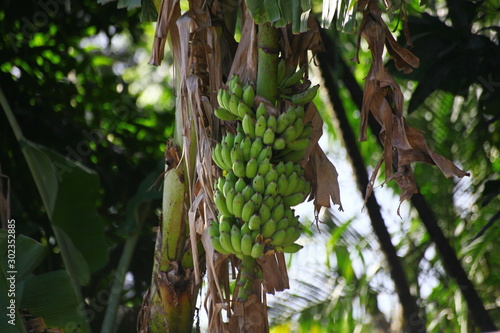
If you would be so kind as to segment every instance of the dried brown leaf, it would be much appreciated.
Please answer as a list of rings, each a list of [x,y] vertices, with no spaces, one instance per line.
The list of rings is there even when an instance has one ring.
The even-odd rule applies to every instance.
[[[413,149],[409,150],[399,150],[399,165],[406,165],[415,162],[422,162],[430,164],[437,165],[444,175],[448,178],[455,176],[461,178],[465,176],[470,176],[470,174],[458,168],[454,163],[432,150],[428,147],[424,138],[420,131],[410,126],[405,124],[405,128],[408,140]]]
[[[168,34],[170,33],[172,48],[175,57],[177,57],[176,50],[178,50],[177,46],[179,46],[179,36],[176,24],[177,19],[181,16],[180,7],[180,0],[162,0],[156,28],[151,57],[148,63],[156,66],[160,65],[164,57],[164,49]]]
[[[266,292],[274,295],[276,291],[282,291],[289,288],[289,283],[285,260],[284,259],[283,253],[274,253],[276,254],[262,256],[257,260],[262,270],[263,274],[263,282]]]
[[[230,70],[229,79],[233,74],[238,74],[243,82],[255,82],[257,70],[257,51],[256,42],[257,40],[256,35],[257,33],[256,26],[248,11],[245,11],[245,22],[242,29],[241,38]]]
[[[372,20],[368,20],[365,25],[363,30],[361,31],[363,38],[367,41],[372,57],[373,62],[368,75],[367,80],[369,81],[374,80],[381,81],[384,71],[383,56],[385,37],[385,32],[383,27],[376,22]]]
[[[309,200],[314,199],[314,208],[317,215],[322,207],[331,207],[331,203],[339,205],[339,210],[343,210],[340,199],[340,191],[338,181],[338,174],[335,167],[328,159],[318,144],[316,145],[309,159],[304,166],[306,179],[311,183],[311,193]]]
[[[308,147],[304,156],[304,161],[308,160],[315,147],[323,134],[323,122],[321,117],[314,103],[309,103],[309,104],[304,117],[304,123],[311,123],[313,129],[310,138],[310,142]]]

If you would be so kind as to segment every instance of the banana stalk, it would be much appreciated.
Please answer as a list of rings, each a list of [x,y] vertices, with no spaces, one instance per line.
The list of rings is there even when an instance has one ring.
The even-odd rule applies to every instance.
[[[276,101],[278,93],[278,78],[279,46],[279,31],[268,22],[258,25],[257,43],[258,51],[257,85],[256,90],[257,94],[267,99],[274,104]]]

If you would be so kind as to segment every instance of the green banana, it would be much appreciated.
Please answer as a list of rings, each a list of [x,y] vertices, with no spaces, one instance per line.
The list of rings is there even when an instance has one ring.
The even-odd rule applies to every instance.
[[[211,237],[218,237],[220,233],[219,226],[219,225],[216,221],[212,220],[211,220],[207,229],[208,229],[208,236]]]
[[[230,236],[231,236],[231,244],[236,253],[241,253],[241,240],[242,238],[240,230],[236,225],[233,225]]]
[[[318,84],[300,93],[290,96],[290,101],[294,103],[295,104],[306,104],[312,101],[316,95],[319,88],[319,84]]]
[[[281,84],[278,85],[282,88],[287,88],[295,85],[300,82],[300,81],[303,77],[304,74],[307,67],[308,66],[304,64],[296,71],[287,78],[285,78],[285,81]]]
[[[284,231],[289,225],[289,219],[287,217],[283,217],[277,224],[277,230],[282,230]]]
[[[243,235],[241,242],[241,252],[245,255],[251,255],[251,253],[253,245],[253,239],[250,233],[245,233],[247,234]]]
[[[271,168],[267,173],[265,176],[265,183],[266,187],[269,186],[270,183],[274,181],[277,181],[278,177],[278,173],[275,168]]]
[[[224,97],[223,97],[225,89],[219,89],[217,95],[217,101],[219,106],[223,108],[226,108]]]
[[[249,201],[255,192],[252,187],[253,186],[247,185],[243,190],[242,192],[241,192],[245,201]]]
[[[230,154],[232,163],[234,164],[237,161],[242,161],[244,160],[243,155],[243,153],[238,142],[236,142],[231,150]]]
[[[269,244],[276,246],[276,245],[280,245],[284,242],[286,235],[286,231],[282,229],[280,230],[278,230],[272,235],[271,240]]]
[[[234,188],[231,188],[225,196],[226,198],[226,205],[228,212],[232,215],[234,215],[233,205],[234,197],[235,197],[237,193]]]
[[[299,250],[303,248],[303,246],[295,243],[291,243],[293,244],[288,244],[290,245],[276,247],[276,250],[280,252],[287,253],[295,253],[299,251]]]
[[[218,252],[222,254],[230,254],[230,252],[226,251],[223,247],[220,242],[220,238],[218,237],[211,237],[211,242],[214,249]]]
[[[242,153],[244,162],[248,162],[250,160],[250,156],[252,141],[248,135],[246,135],[246,136],[241,143],[240,146]]]
[[[223,193],[223,188],[225,184],[226,180],[226,178],[224,177],[219,177],[216,181],[216,187],[219,191]]]
[[[296,138],[298,138],[302,133],[304,129],[305,124],[304,126],[303,118],[297,118],[294,123],[293,125],[295,129]]]
[[[264,250],[265,248],[263,244],[259,243],[255,243],[252,248],[251,252],[251,256],[254,258],[259,258],[262,254],[263,256]]]
[[[296,165],[292,162],[288,162],[286,163],[285,164],[285,173],[288,178],[294,171],[294,165]]]
[[[255,115],[252,109],[247,106],[242,100],[240,100],[238,106],[238,113],[240,118],[242,118],[247,114],[248,114],[253,118]]]
[[[249,223],[244,223],[241,227],[240,231],[241,235],[244,235],[248,233],[251,233],[252,231],[249,227]]]
[[[221,232],[219,239],[220,243],[224,249],[225,250],[229,253],[236,253],[231,243],[231,237],[229,233],[224,231],[225,232]]]
[[[289,113],[287,112],[283,112],[285,113],[280,114],[278,118],[277,117],[276,132],[277,134],[281,134],[289,127],[290,123],[289,118]]]
[[[268,146],[264,148],[263,148],[258,157],[257,156],[257,161],[259,164],[263,162],[266,158],[271,158],[272,154],[272,147]]]
[[[255,126],[255,136],[258,137],[263,138],[267,128],[267,123],[266,119],[264,115],[261,115],[257,120]]]
[[[263,199],[262,194],[258,193],[254,193],[250,200],[254,202],[255,206],[258,207],[262,204]]]
[[[243,96],[243,89],[240,83],[238,82],[237,81],[234,85],[233,89],[230,91],[241,100]]]
[[[285,162],[284,164],[281,160],[278,164],[276,164],[275,168],[278,174],[278,176],[284,173],[285,173]]]
[[[276,116],[272,115],[268,115],[270,116],[267,119],[267,128],[272,128],[274,132],[275,130],[276,132],[277,124],[277,120]]]
[[[305,124],[303,129],[301,133],[298,137],[298,139],[306,138],[310,138],[310,137],[312,133],[313,128],[311,123],[309,122],[306,124]]]
[[[300,227],[292,226],[293,227],[288,227],[286,230],[286,236],[284,241],[283,242],[283,246],[285,246],[293,243],[299,239],[302,231]]]
[[[231,96],[229,100],[229,106],[228,110],[234,115],[237,117],[235,118],[240,118],[239,112],[238,111],[238,107],[240,99],[234,94],[231,94]]]
[[[254,107],[255,91],[252,85],[253,84],[247,84],[244,89],[243,91],[243,95],[242,99],[245,104],[250,108]]]
[[[259,165],[258,163],[258,168],[257,173],[259,173],[263,176],[266,177],[271,168],[270,158],[266,157]]]
[[[278,150],[283,150],[286,146],[286,142],[285,138],[281,137],[280,137],[274,141],[273,144],[273,149]]]
[[[294,171],[291,175],[287,177],[287,179],[288,185],[287,190],[282,193],[283,196],[287,196],[293,194],[293,190],[295,189],[296,185],[299,181],[299,177],[297,173],[297,172]]]
[[[235,196],[233,200],[233,215],[239,218],[243,217],[241,216],[242,212],[244,203],[244,199],[242,193],[240,192],[238,192]]]
[[[268,220],[270,218],[271,214],[270,209],[267,205],[263,203],[260,207],[259,210],[259,214],[263,222]]]
[[[214,194],[214,201],[219,211],[220,212],[224,215],[227,216],[231,216],[231,214],[228,210],[226,204],[226,200],[222,194],[219,190],[216,190]]]
[[[261,174],[258,174],[253,178],[252,183],[253,189],[257,192],[263,194],[265,190],[265,181]]]
[[[233,163],[232,168],[232,169],[236,176],[241,177],[245,177],[246,173],[246,167],[245,165],[242,161],[238,160],[237,160]]]
[[[274,207],[275,203],[275,196],[269,195],[265,195],[264,199],[263,200],[263,204],[264,204],[268,207]]]
[[[231,160],[231,147],[225,142],[223,142],[221,146],[221,156],[223,161],[226,166],[231,166],[231,169],[233,163]]]
[[[219,233],[224,232],[228,232],[231,230],[232,226],[231,219],[227,216],[221,215],[219,218]]]
[[[236,84],[241,84],[241,79],[240,81],[239,75],[235,74],[236,75],[233,75],[227,84],[228,84],[229,90],[231,92],[233,92],[235,89]]]
[[[301,139],[297,139],[293,141],[287,143],[286,147],[292,150],[296,151],[305,150],[309,145],[310,139],[308,138],[303,138]]]
[[[278,187],[277,182],[273,180],[267,185],[264,194],[265,196],[269,196],[268,195],[273,197],[277,195],[278,193]]]
[[[229,132],[227,132],[223,139],[221,144],[223,144],[225,142],[229,148],[232,148],[233,144],[234,146],[235,135],[233,133]]]
[[[247,185],[244,179],[245,178],[238,178],[236,182],[235,183],[235,188],[236,192],[242,192]]]
[[[267,145],[272,145],[275,139],[275,133],[273,129],[274,128],[268,127],[265,131],[262,137],[263,137],[263,143]]]
[[[291,107],[287,109],[287,112],[289,120],[289,124],[293,124],[298,117],[299,119],[298,113],[300,112],[297,112],[299,108],[299,106],[295,106],[297,107]]]
[[[252,139],[256,138],[255,137],[255,125],[256,127],[255,120],[247,113],[246,113],[243,118],[242,122],[242,126],[244,133],[248,135]]]
[[[282,134],[281,137],[284,138],[287,143],[292,141],[296,139],[297,137],[296,132],[294,126],[290,125]]]
[[[254,215],[253,214],[248,222],[248,226],[250,230],[259,230],[262,223],[262,221],[259,214],[255,214]]]
[[[282,196],[287,192],[289,184],[288,183],[288,179],[285,173],[284,173],[279,176],[277,181],[278,189],[278,194],[282,195]]]
[[[244,140],[246,136],[245,133],[244,133],[240,122],[238,122],[237,129],[237,135],[235,136],[233,146],[236,144],[241,144],[243,140]]]
[[[299,204],[302,203],[305,197],[305,194],[301,192],[293,194],[284,197],[283,200],[284,204],[291,207]]]
[[[246,167],[246,169],[245,174],[246,172],[246,177],[250,179],[255,177],[258,171],[259,167],[259,166],[255,157],[253,157],[247,162]]]
[[[219,168],[226,171],[229,170],[227,165],[226,165],[224,160],[222,157],[222,147],[220,143],[217,143],[215,147],[213,148],[212,153],[212,158]]]
[[[258,137],[256,137],[251,146],[250,155],[250,157],[253,157],[258,158],[259,155],[263,149],[264,145],[263,146],[262,138]]]
[[[303,119],[305,115],[305,111],[303,105],[299,105],[295,107],[294,112],[295,113],[297,118],[299,118]]]
[[[258,119],[262,116],[267,117],[267,110],[264,103],[262,101],[257,108],[256,113],[256,119]]]
[[[274,233],[276,231],[277,223],[273,218],[269,218],[271,219],[267,219],[267,221],[263,219],[264,223],[263,221],[262,231],[261,233],[264,238],[267,239],[271,237]]]
[[[238,117],[226,109],[220,107],[215,109],[214,114],[220,119],[226,121],[232,121],[238,119]]]
[[[284,206],[283,204],[279,204],[274,207],[271,212],[271,216],[275,221],[279,221],[283,218],[284,214]]]
[[[241,215],[241,219],[245,222],[249,222],[249,221],[253,214],[254,215],[256,208],[256,207],[253,201],[249,200],[244,204]]]

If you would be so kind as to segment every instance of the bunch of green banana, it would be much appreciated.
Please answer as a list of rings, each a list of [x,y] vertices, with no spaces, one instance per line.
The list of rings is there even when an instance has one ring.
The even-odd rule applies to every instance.
[[[253,115],[252,107],[254,107],[255,91],[252,85],[248,83],[243,87],[240,80],[239,76],[234,75],[228,83],[229,90],[222,89],[218,90],[217,99],[219,106],[214,112],[217,117],[225,121],[240,120],[248,113]]]
[[[309,86],[312,84],[309,80],[305,80],[304,76],[307,66],[303,65],[296,71],[294,67],[286,71],[285,62],[282,58],[278,65],[278,88],[281,97],[290,101],[297,105],[304,105],[312,101],[316,95],[320,85]]]
[[[243,87],[238,76],[233,76],[228,83],[228,90],[220,89],[217,96],[220,107],[214,113],[222,120],[235,121],[235,133],[228,132],[213,148],[212,156],[215,163],[222,171],[223,176],[217,179],[214,189],[214,201],[219,213],[216,221],[210,221],[208,232],[215,250],[223,254],[233,254],[242,260],[241,269],[246,271],[238,282],[239,288],[238,298],[243,299],[250,291],[256,270],[251,268],[251,262],[264,255],[278,252],[293,253],[298,251],[302,246],[296,243],[301,234],[302,228],[298,218],[291,207],[303,202],[310,192],[310,183],[305,179],[304,171],[298,162],[302,160],[308,147],[312,130],[311,124],[304,123],[305,112],[303,106],[299,105],[292,106],[277,116],[268,114],[265,104],[255,105],[255,93],[251,84],[247,83]]]

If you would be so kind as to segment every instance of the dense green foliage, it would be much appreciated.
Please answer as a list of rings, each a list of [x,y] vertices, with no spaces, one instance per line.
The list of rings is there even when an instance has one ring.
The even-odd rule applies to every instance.
[[[59,154],[61,161],[56,172],[63,180],[67,176],[78,176],[63,158],[82,164],[98,176],[90,182],[81,177],[82,183],[59,189],[59,196],[69,201],[67,213],[88,217],[85,210],[93,209],[96,215],[69,222],[73,224],[73,237],[80,237],[82,242],[105,249],[86,258],[91,268],[91,277],[86,281],[81,279],[82,297],[93,302],[89,307],[80,304],[84,315],[89,321],[93,331],[99,331],[108,301],[109,291],[125,242],[140,222],[146,221],[129,267],[124,268],[130,273],[121,302],[135,313],[122,324],[135,331],[135,318],[142,299],[141,295],[150,283],[154,240],[152,229],[158,222],[157,212],[161,193],[152,185],[163,169],[163,150],[173,127],[172,94],[162,74],[146,64],[150,46],[146,35],[151,32],[151,24],[140,24],[140,11],[117,10],[115,4],[102,6],[93,1],[62,2],[56,1],[26,1],[22,3],[7,1],[0,11],[2,36],[0,40],[0,77],[1,87],[26,139],[48,148],[49,154]],[[4,113],[0,112],[1,149],[0,154],[1,172],[10,178],[10,217],[16,219],[16,232],[30,237],[45,245],[46,257],[34,271],[36,275],[64,268],[60,251],[62,240],[57,238],[29,168]],[[84,238],[95,222],[100,224],[105,236],[97,240]],[[7,195],[7,181],[3,178],[3,195]],[[149,179],[140,189],[140,184],[149,175]],[[153,200],[153,205],[142,205]],[[147,79],[138,80],[141,75]]]

